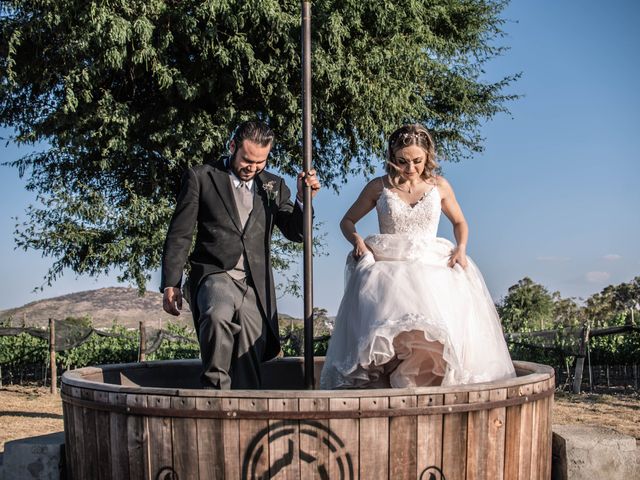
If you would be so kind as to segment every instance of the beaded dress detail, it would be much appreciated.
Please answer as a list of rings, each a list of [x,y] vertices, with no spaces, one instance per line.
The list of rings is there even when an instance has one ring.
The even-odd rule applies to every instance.
[[[409,205],[394,192],[384,187],[376,203],[380,234],[368,236],[364,241],[374,253],[367,253],[356,262],[349,253],[345,273],[345,291],[336,319],[321,378],[321,389],[341,388],[402,387],[466,384],[492,381],[515,376],[496,310],[481,274],[473,261],[469,259],[467,268],[446,266],[454,246],[449,240],[436,237],[441,213],[441,198],[437,187],[425,193],[415,205]]]
[[[435,187],[425,193],[415,205],[411,206],[404,201],[393,191],[384,187],[376,205],[380,234],[405,234],[422,235],[432,238],[436,238],[441,212],[439,190]]]

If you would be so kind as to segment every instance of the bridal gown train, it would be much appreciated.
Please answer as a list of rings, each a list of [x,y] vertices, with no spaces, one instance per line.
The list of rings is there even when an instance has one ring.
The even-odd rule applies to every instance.
[[[417,204],[410,206],[390,189],[384,187],[376,205],[381,234],[368,236],[365,241],[374,254],[367,253],[356,262],[350,254],[347,260],[344,296],[340,305],[321,377],[321,388],[411,387],[415,386],[468,384],[510,378],[515,374],[495,307],[479,270],[470,258],[465,269],[456,264],[452,269],[447,264],[454,246],[450,241],[436,236],[441,210],[441,198],[437,188],[427,191]]]

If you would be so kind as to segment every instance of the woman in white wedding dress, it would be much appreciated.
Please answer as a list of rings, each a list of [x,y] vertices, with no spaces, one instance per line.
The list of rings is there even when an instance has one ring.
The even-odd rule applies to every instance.
[[[388,145],[387,175],[373,180],[367,185],[341,221],[341,230],[355,248],[347,261],[344,297],[339,308],[321,376],[321,388],[372,388],[467,384],[497,380],[516,376],[495,308],[478,267],[464,254],[468,236],[468,227],[451,187],[446,180],[436,174],[435,149],[430,133],[421,125],[405,125],[391,134]],[[363,239],[356,231],[355,224],[373,208],[377,210],[380,233]],[[452,222],[457,245],[436,236],[441,211]]]

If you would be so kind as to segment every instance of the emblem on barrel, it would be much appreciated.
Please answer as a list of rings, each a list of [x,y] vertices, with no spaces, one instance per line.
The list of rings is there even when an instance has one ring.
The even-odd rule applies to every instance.
[[[354,470],[351,455],[345,449],[345,444],[337,435],[324,425],[318,422],[309,420],[296,423],[285,421],[277,422],[257,433],[249,445],[244,455],[242,479],[260,480],[274,477],[277,473],[286,468],[299,458],[299,462],[306,462],[316,470],[319,477],[323,479],[333,479],[350,480],[354,479]],[[307,443],[312,443],[323,448],[329,448],[330,456],[318,456],[312,451],[308,451],[302,446]],[[265,462],[269,454],[266,449],[276,442],[285,446],[283,452]]]

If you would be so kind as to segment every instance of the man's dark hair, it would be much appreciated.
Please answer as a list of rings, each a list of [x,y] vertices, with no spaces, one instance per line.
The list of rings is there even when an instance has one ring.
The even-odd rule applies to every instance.
[[[246,121],[239,124],[233,132],[230,140],[235,140],[236,144],[236,148],[241,148],[243,140],[249,140],[263,147],[272,144],[275,137],[274,133],[268,125],[259,121]]]

